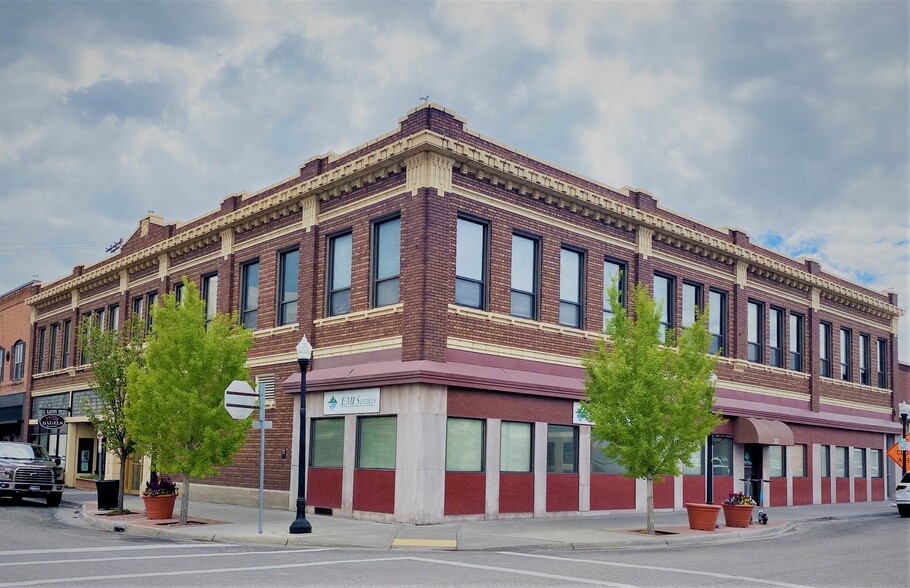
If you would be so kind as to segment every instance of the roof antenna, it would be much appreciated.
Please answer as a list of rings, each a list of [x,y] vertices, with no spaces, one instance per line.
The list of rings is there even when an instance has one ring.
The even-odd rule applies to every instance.
[[[117,252],[120,248],[123,242],[123,238],[120,238],[120,239],[105,249],[106,253],[113,253]]]
[[[422,101],[423,101],[428,104],[429,102],[429,95],[425,95],[427,96],[420,97],[418,98]]]

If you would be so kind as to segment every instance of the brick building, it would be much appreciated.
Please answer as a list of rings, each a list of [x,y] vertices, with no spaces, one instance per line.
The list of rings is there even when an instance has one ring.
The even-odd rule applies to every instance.
[[[10,291],[0,295],[0,440],[22,441],[25,437],[25,411],[27,387],[30,375],[28,357],[32,343],[30,338],[31,310],[25,300],[39,291],[38,281],[31,281]]]
[[[712,460],[700,454],[684,475],[654,485],[656,508],[679,509],[685,501],[704,501],[710,472],[716,497],[743,486],[742,478],[768,479],[761,496],[767,505],[883,500],[893,472],[883,455],[901,429],[896,417],[897,299],[825,273],[815,260],[791,259],[755,245],[740,229],[715,229],[660,208],[654,197],[638,189],[613,189],[511,149],[468,129],[463,119],[435,104],[408,111],[396,130],[345,153],[312,157],[292,176],[258,192],[230,195],[216,210],[186,223],[166,223],[158,216],[147,216],[116,256],[74,270],[72,275],[46,286],[28,302],[35,308],[34,337],[52,341],[33,361],[31,428],[41,411],[61,406],[71,409],[69,449],[89,448],[95,436],[80,414],[78,399],[90,396],[72,325],[92,314],[112,327],[147,308],[186,276],[199,284],[209,312],[237,310],[256,335],[248,366],[273,391],[266,417],[275,423],[267,437],[266,482],[269,505],[293,508],[296,486],[299,380],[293,347],[304,333],[315,348],[307,383],[308,505],[337,515],[417,523],[440,522],[455,517],[488,518],[644,509],[644,483],[622,477],[619,465],[606,460],[575,411],[584,383],[579,356],[603,336],[605,280],[619,272],[624,292],[633,281],[648,284],[665,304],[664,329],[675,330],[691,321],[695,307],[710,305],[713,344],[719,349],[717,407],[729,420],[712,435]],[[252,435],[233,465],[194,490],[194,498],[254,503],[259,442]],[[136,488],[144,474],[137,458],[126,486]]]

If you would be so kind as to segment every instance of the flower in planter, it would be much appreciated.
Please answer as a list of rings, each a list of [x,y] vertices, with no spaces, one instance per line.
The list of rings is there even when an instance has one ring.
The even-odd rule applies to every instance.
[[[172,481],[169,477],[158,476],[153,478],[151,482],[146,482],[146,487],[142,494],[143,496],[148,497],[171,495],[176,495],[177,493],[176,483]]]
[[[755,506],[758,504],[750,497],[746,495],[741,492],[735,493],[730,493],[727,499],[722,503],[728,505]]]

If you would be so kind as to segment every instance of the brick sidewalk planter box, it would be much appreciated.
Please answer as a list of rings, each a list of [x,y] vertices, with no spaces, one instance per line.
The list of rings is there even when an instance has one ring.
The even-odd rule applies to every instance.
[[[722,506],[697,503],[686,503],[685,507],[687,511],[690,529],[708,531],[715,531],[718,517]]]
[[[750,505],[732,505],[724,504],[723,508],[726,526],[731,527],[748,528],[751,523],[752,513],[754,506]]]

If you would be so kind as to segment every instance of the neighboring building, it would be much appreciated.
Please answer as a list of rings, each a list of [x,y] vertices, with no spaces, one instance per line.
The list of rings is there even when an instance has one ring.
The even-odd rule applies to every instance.
[[[30,373],[27,359],[31,351],[30,327],[31,323],[31,309],[25,301],[38,292],[39,285],[38,281],[31,281],[0,296],[0,440],[21,441],[25,439],[25,427],[24,423],[27,389]]]
[[[885,451],[901,431],[896,416],[897,296],[875,292],[827,273],[813,260],[794,260],[755,245],[742,230],[712,228],[660,208],[654,198],[641,190],[610,188],[504,146],[467,129],[464,120],[435,104],[409,111],[396,130],[348,152],[311,158],[296,175],[256,193],[231,195],[214,211],[186,223],[165,224],[159,216],[146,217],[118,254],[49,284],[30,300],[36,311],[35,336],[70,333],[57,343],[58,358],[35,357],[30,425],[45,408],[72,408],[70,448],[89,446],[95,435],[80,416],[78,397],[90,396],[74,330],[64,328],[94,314],[113,327],[135,314],[141,315],[185,276],[198,283],[211,311],[236,311],[256,335],[248,363],[254,376],[283,391],[270,400],[265,476],[269,504],[294,508],[300,382],[293,348],[304,333],[316,349],[308,378],[308,506],[340,515],[417,524],[457,519],[644,510],[644,483],[621,477],[619,466],[604,458],[575,409],[584,392],[579,357],[599,339],[609,309],[604,299],[604,282],[619,271],[624,294],[636,280],[650,285],[667,310],[663,328],[675,331],[692,320],[695,308],[710,305],[712,340],[723,356],[718,364],[717,407],[729,420],[715,432],[711,470],[716,498],[743,487],[742,478],[768,478],[762,496],[766,505],[867,501],[885,498]],[[258,433],[221,475],[194,487],[194,498],[254,504],[257,484]],[[657,509],[681,509],[684,502],[706,500],[706,461],[701,454],[686,474],[654,486]],[[142,463],[136,460],[126,487],[138,488]]]

